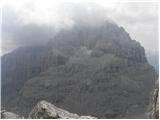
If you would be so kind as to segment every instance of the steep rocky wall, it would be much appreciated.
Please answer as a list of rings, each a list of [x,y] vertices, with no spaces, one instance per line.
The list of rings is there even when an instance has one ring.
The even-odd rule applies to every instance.
[[[155,87],[152,93],[150,104],[149,109],[150,118],[155,119],[159,119],[159,82],[157,79]]]

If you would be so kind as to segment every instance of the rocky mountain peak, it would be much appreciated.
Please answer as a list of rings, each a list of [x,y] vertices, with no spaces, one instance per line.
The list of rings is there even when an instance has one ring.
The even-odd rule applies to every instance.
[[[139,42],[131,39],[129,35],[124,29],[115,24],[108,23],[100,26],[75,26],[68,30],[60,31],[47,45],[43,46],[40,51],[37,47],[29,55],[28,52],[21,52],[24,54],[18,54],[19,49],[15,52],[16,54],[11,53],[5,57],[2,57],[2,76],[2,89],[2,93],[7,100],[7,104],[4,98],[1,102],[12,111],[16,111],[25,116],[30,112],[32,107],[40,100],[44,99],[59,107],[80,115],[91,115],[100,118],[124,118],[139,117],[143,112],[144,114],[149,102],[150,93],[158,76],[153,67],[147,62],[144,49]],[[7,98],[12,90],[14,96]],[[8,70],[7,66],[11,66]],[[14,88],[12,83],[15,83]],[[19,85],[18,89],[15,87]],[[9,81],[6,84],[5,81]]]

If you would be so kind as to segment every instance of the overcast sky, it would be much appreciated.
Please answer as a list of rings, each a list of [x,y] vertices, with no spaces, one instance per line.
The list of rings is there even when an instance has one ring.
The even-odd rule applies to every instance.
[[[47,41],[54,36],[55,33],[62,29],[67,29],[73,26],[74,24],[82,22],[86,24],[93,24],[97,25],[104,22],[107,19],[116,23],[120,26],[123,26],[130,35],[132,39],[134,39],[138,41],[144,46],[146,50],[153,51],[158,51],[158,2],[118,2],[117,0],[113,0],[113,2],[106,2],[109,0],[49,0],[5,0],[5,1],[1,1],[3,6],[2,13],[2,50],[3,54],[12,50],[19,46],[43,44]]]

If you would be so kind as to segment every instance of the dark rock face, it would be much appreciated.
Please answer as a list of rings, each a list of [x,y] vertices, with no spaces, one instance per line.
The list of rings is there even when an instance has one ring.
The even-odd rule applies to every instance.
[[[58,65],[59,64],[64,64],[65,58],[62,57],[52,53],[47,47],[43,46],[40,46],[36,47],[25,47],[19,48],[14,51],[11,53],[7,54],[2,57],[2,104],[8,104],[9,100],[12,100],[18,93],[21,88],[27,80],[34,77],[40,73],[48,69],[49,67]],[[55,60],[55,55],[57,58],[56,62]],[[61,57],[61,61],[59,60]],[[59,62],[59,63],[57,62],[58,60]]]
[[[44,99],[58,106],[74,113],[77,113],[81,115],[92,115],[101,118],[126,118],[135,116],[139,117],[141,113],[144,113],[148,105],[150,93],[157,78],[157,74],[153,67],[149,65],[146,59],[144,48],[136,41],[131,39],[128,34],[123,28],[111,23],[107,23],[102,26],[97,27],[75,26],[69,30],[65,30],[60,32],[46,45],[50,54],[47,54],[45,58],[52,56],[52,61],[55,61],[55,65],[47,69],[43,69],[44,71],[28,80],[24,84],[21,90],[19,90],[16,99],[10,101],[8,107],[13,111],[17,111],[23,115],[26,115],[39,100]],[[43,63],[39,64],[43,66]]]

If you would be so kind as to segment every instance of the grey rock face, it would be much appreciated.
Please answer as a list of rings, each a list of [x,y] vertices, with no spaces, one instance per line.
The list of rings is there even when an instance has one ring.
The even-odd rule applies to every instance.
[[[121,27],[114,24],[107,23],[102,26],[96,27],[76,26],[69,30],[65,30],[58,33],[47,45],[49,52],[44,59],[53,58],[51,61],[55,61],[56,66],[49,65],[50,67],[25,82],[22,88],[18,90],[18,94],[16,98],[7,103],[8,107],[13,111],[17,111],[23,115],[27,115],[38,101],[44,99],[52,103],[57,106],[67,110],[73,113],[76,113],[80,115],[91,115],[100,118],[124,118],[133,116],[137,116],[145,111],[149,103],[150,92],[153,88],[155,81],[157,78],[157,74],[153,67],[149,65],[146,59],[144,48],[136,41],[131,39],[128,33]],[[49,62],[43,62],[46,64]],[[42,62],[41,66],[43,66]]]
[[[64,110],[57,107],[52,104],[45,101],[40,101],[33,109],[30,113],[29,116],[29,118],[34,119],[95,119],[95,117],[87,116],[78,116],[77,114],[69,113],[69,112]]]

